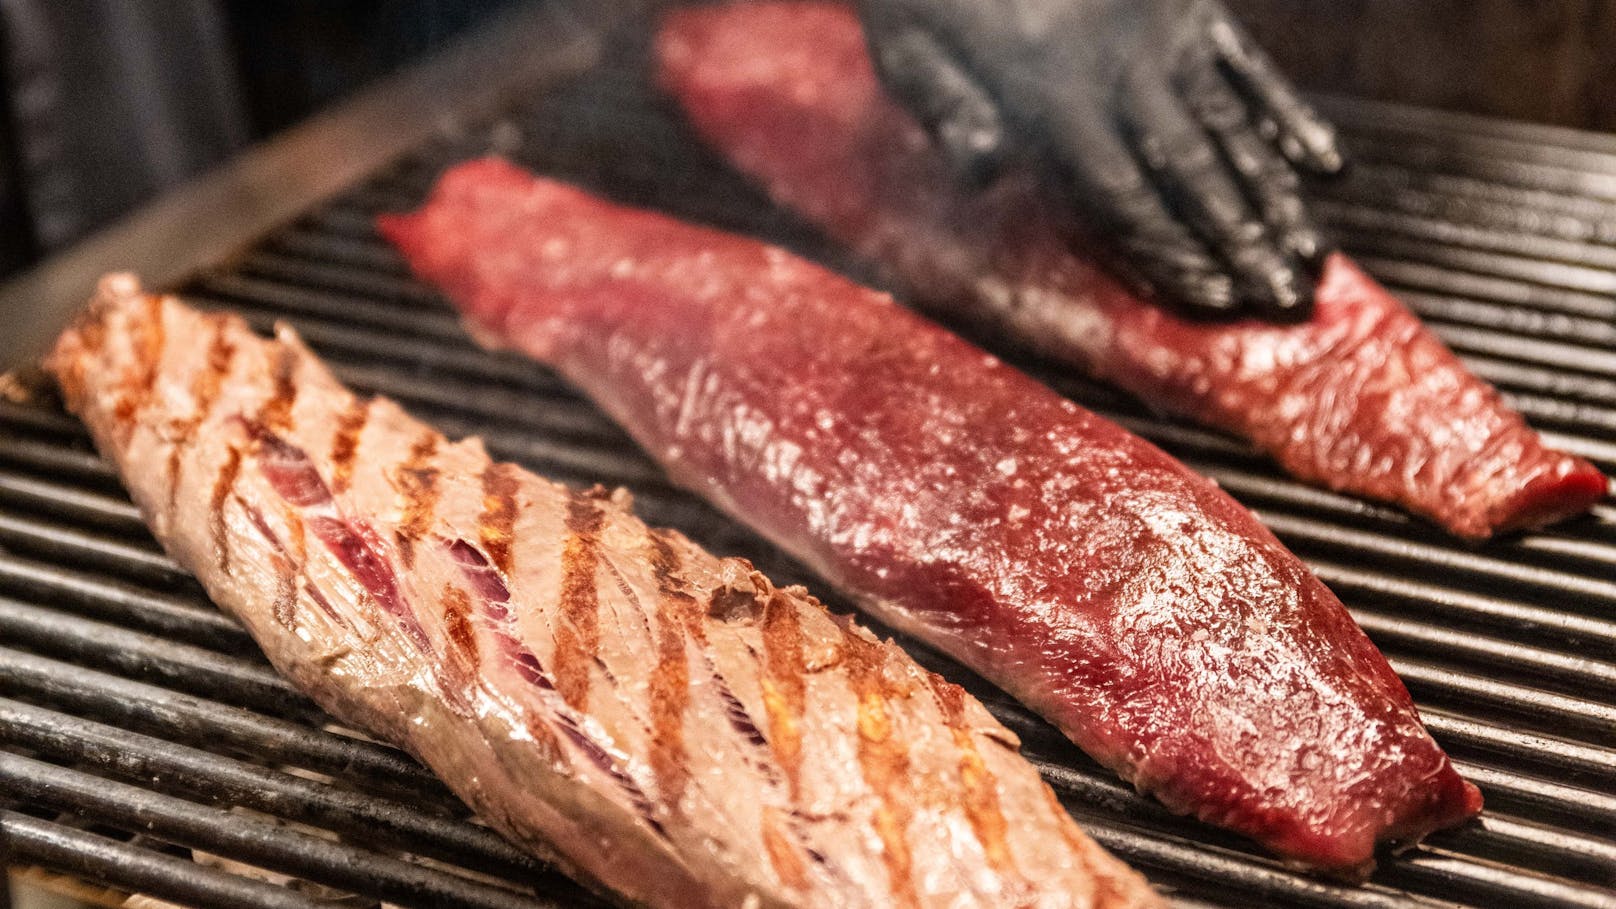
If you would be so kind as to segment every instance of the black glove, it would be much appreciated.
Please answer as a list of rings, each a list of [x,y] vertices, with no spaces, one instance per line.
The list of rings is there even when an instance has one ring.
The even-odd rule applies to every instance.
[[[1198,316],[1258,315],[1277,320],[1303,319],[1310,313],[1317,266],[1329,249],[1304,210],[1296,168],[1331,174],[1343,165],[1333,130],[1305,104],[1217,0],[859,0],[871,54],[885,84],[915,113],[964,177],[985,181],[1011,152],[1029,153],[1048,167],[1087,219],[1114,237],[1131,278]]]

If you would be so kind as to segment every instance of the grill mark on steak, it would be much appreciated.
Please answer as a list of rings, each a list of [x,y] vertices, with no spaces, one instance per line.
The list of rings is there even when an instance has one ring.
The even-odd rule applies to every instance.
[[[122,443],[126,445],[136,428],[138,416],[151,396],[159,369],[166,341],[163,319],[163,297],[148,293],[142,299],[144,311],[132,334],[136,350],[134,356],[137,368],[127,385],[121,390],[113,411],[113,418]]]
[[[306,531],[305,525],[301,515],[296,508],[286,507],[283,511],[283,516],[289,531],[290,538],[287,542],[287,547],[291,553],[299,575],[303,574],[306,570],[308,559]]]
[[[650,536],[652,569],[657,588],[655,643],[658,661],[650,676],[651,744],[650,762],[660,797],[669,811],[676,811],[689,780],[688,757],[684,740],[684,717],[689,705],[690,669],[687,653],[687,639],[701,634],[695,599],[685,589],[679,577],[679,555],[653,532]]]
[[[686,631],[705,655],[708,642],[698,609],[699,605],[694,597],[689,594],[686,583],[681,574],[682,560],[678,553],[675,536],[667,531],[652,528],[649,533],[652,548],[650,561],[659,589],[677,592],[690,600],[686,617]],[[724,676],[711,662],[710,657],[704,657],[718,696],[724,702],[727,718],[732,728],[756,749],[768,749],[768,740],[754,722]],[[765,767],[773,782],[779,782],[771,767]]]
[[[481,660],[474,629],[471,623],[471,605],[469,597],[464,590],[451,584],[445,585],[442,595],[446,636],[452,656],[463,664],[469,673],[474,673],[480,665]]]
[[[770,759],[769,743],[710,656],[703,620],[704,609],[697,597],[691,595],[682,574],[682,561],[674,533],[654,528],[648,532],[651,566],[661,600],[664,629],[672,623],[696,644],[712,690],[724,707],[727,722],[753,753],[744,759],[772,788],[784,785],[780,769]],[[664,770],[658,769],[658,759],[678,763],[679,793],[689,781],[682,732],[682,715],[688,708],[689,667],[683,640],[668,635],[659,639],[659,663],[652,681],[653,718],[671,726],[653,728],[653,764],[665,804],[674,805],[678,796],[669,794]],[[808,843],[801,815],[794,810],[784,814],[771,807],[766,809],[762,830],[766,854],[781,880],[792,888],[802,888],[808,883],[802,854],[823,867],[826,858]],[[668,671],[670,678],[683,671],[684,701],[678,704],[678,712],[658,710],[657,677],[664,671],[662,661],[677,658],[680,669]],[[664,743],[677,742],[677,756]]]
[[[369,416],[371,399],[356,396],[338,418],[337,427],[334,433],[330,453],[332,480],[331,486],[335,494],[343,494],[351,484],[353,465],[360,438]]]
[[[436,432],[427,430],[413,443],[405,462],[397,472],[396,481],[404,501],[404,508],[395,537],[406,568],[413,568],[415,561],[415,546],[430,529],[440,492],[437,482],[440,471],[430,465],[436,454],[440,437]]]
[[[800,803],[801,725],[806,695],[804,677],[803,638],[794,604],[788,599],[771,591],[763,609],[762,628],[764,671],[761,678],[763,699],[769,722],[768,740],[777,762],[785,774],[792,804]]]
[[[1002,874],[1015,874],[1016,870],[1008,845],[1008,826],[1000,807],[997,789],[997,782],[983,760],[964,718],[965,691],[932,672],[929,676],[932,690],[945,722],[950,729],[959,752],[959,769],[966,815],[991,867]]]
[[[599,644],[599,599],[596,576],[599,562],[599,534],[605,518],[598,499],[606,493],[598,486],[587,493],[568,493],[565,523],[568,533],[563,547],[559,599],[561,621],[557,623],[555,635],[555,676],[558,689],[568,704],[576,709],[586,709],[590,684],[590,667],[594,664]]]
[[[499,573],[509,576],[512,566],[512,534],[517,518],[517,506],[515,497],[520,488],[519,474],[513,464],[495,463],[485,468],[481,476],[483,487],[482,512],[479,519],[479,541]]]
[[[259,471],[288,506],[307,512],[305,526],[335,556],[360,586],[372,604],[391,617],[415,647],[425,656],[432,652],[428,636],[401,589],[398,579],[376,531],[366,522],[347,519],[338,512],[330,489],[321,478],[308,452],[277,435],[263,420],[246,423],[247,430],[255,445]],[[283,350],[292,355],[292,362],[276,367],[280,374],[292,375],[296,352],[283,344]],[[280,404],[267,404],[262,412],[279,409]],[[290,413],[269,414],[284,421]],[[274,400],[292,400],[278,394]]]
[[[215,480],[211,496],[209,513],[210,529],[217,551],[218,566],[220,570],[228,573],[230,566],[230,541],[224,513],[225,506],[239,475],[242,458],[241,448],[231,446]]]
[[[440,689],[455,711],[463,716],[470,716],[474,713],[471,695],[477,684],[480,659],[475,631],[471,621],[471,602],[466,592],[453,584],[445,584],[440,597],[445,631],[446,658],[440,663],[437,675]]]
[[[883,675],[884,647],[847,631],[844,635],[844,653],[849,676],[857,700],[858,758],[863,777],[879,801],[874,816],[875,830],[883,845],[882,857],[890,876],[891,889],[898,904],[907,907],[919,906],[913,879],[913,861],[907,839],[907,832],[912,816],[905,785],[909,763],[907,753],[901,742],[896,741],[887,703],[896,693]]]
[[[273,390],[270,396],[262,405],[256,422],[266,429],[273,431],[288,431],[292,429],[292,413],[298,392],[296,373],[299,358],[298,353],[292,346],[284,342],[276,342],[273,346],[273,360],[271,366],[273,381]]]
[[[655,804],[614,755],[582,729],[569,703],[560,694],[559,678],[554,680],[539,659],[519,638],[514,618],[504,601],[481,595],[478,606],[504,657],[514,666],[518,674],[538,691],[539,708],[527,716],[526,728],[539,744],[553,754],[558,753],[559,740],[563,739],[584,755],[595,768],[606,774],[626,797],[641,818],[659,835],[666,836],[665,829],[655,815]],[[487,564],[475,549],[457,540],[450,546],[467,577],[476,577]]]
[[[167,461],[168,509],[171,515],[176,506],[183,456],[194,442],[196,431],[209,417],[220,396],[224,378],[229,374],[237,349],[229,334],[231,319],[221,314],[214,314],[206,317],[212,333],[204,367],[193,378],[191,391],[194,407],[191,415],[177,426]]]
[[[766,855],[779,878],[787,886],[796,890],[804,889],[808,885],[807,868],[791,838],[782,832],[782,819],[778,811],[766,806],[762,813],[761,833]]]

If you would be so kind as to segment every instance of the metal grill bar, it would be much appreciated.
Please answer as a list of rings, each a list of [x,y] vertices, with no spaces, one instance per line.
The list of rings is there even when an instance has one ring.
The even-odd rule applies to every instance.
[[[166,788],[203,801],[245,807],[337,832],[351,840],[388,846],[493,874],[538,874],[538,861],[485,829],[450,822],[442,809],[456,804],[438,786],[415,797],[441,809],[431,812],[395,801],[366,796],[167,741],[0,698],[0,741],[53,760],[72,762],[84,768],[130,780],[163,780]]]
[[[435,777],[391,748],[326,732],[190,695],[18,651],[0,647],[0,694],[54,704],[80,715],[99,719],[113,726],[160,736],[166,741],[213,748],[227,747],[238,753],[255,755],[265,760],[339,777],[367,788],[448,802],[452,798]]]
[[[234,811],[209,806],[0,751],[0,779],[16,797],[58,810],[79,814],[114,826],[127,825],[136,817],[142,833],[194,848],[225,850],[242,860],[272,870],[284,871],[330,886],[371,893],[381,898],[416,905],[454,905],[492,909],[526,909],[564,905],[554,900],[529,897],[498,887],[320,838]]]
[[[20,862],[44,866],[123,889],[199,906],[238,906],[259,909],[319,909],[327,904],[271,884],[263,883],[175,857],[16,812],[0,810],[0,824],[4,828],[10,858]]]
[[[157,549],[77,424],[52,408],[0,403],[0,781],[0,823],[21,858],[196,905],[309,906],[309,899],[169,855],[185,845],[408,906],[549,905],[590,900],[549,870],[465,820],[444,788],[399,751],[345,735],[274,673],[246,640]],[[1026,744],[1026,753],[1095,838],[1175,891],[1183,906],[1616,906],[1616,505],[1543,533],[1467,549],[1398,511],[1298,485],[1232,439],[1155,416],[1121,393],[1027,362],[1039,378],[1172,450],[1249,505],[1336,590],[1411,687],[1435,735],[1489,798],[1485,817],[1384,862],[1369,886],[1344,886],[1290,872],[1235,837],[1172,814],[1103,771],[1030,713],[937,654],[906,642],[922,662],[968,685]],[[869,279],[693,144],[633,68],[613,62],[514,111],[497,130],[464,130],[381,170],[372,181],[283,227],[228,264],[201,271],[185,290],[203,303],[238,310],[260,331],[287,320],[357,389],[389,395],[451,434],[480,433],[494,452],[562,480],[630,485],[642,514],[722,552],[747,556],[780,581],[820,584],[774,549],[675,488],[613,424],[549,372],[518,357],[478,351],[437,296],[415,283],[369,222],[377,211],[413,205],[443,165],[519,135],[516,157],[626,200],[767,237]],[[1556,439],[1616,470],[1616,302],[1616,140],[1351,102],[1328,101],[1360,159],[1351,179],[1319,188],[1322,212],[1369,268],[1401,293],[1473,367]],[[60,823],[54,811],[101,824],[89,833]]]

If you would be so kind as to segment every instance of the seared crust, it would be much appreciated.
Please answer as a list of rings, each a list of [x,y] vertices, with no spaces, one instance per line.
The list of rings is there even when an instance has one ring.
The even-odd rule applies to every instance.
[[[199,313],[170,298],[142,293],[132,277],[110,276],[82,320],[61,338],[49,363],[68,401],[121,472],[159,539],[253,635],[279,670],[338,717],[414,752],[492,825],[627,901],[660,906],[1159,906],[1145,882],[1082,835],[1016,748],[1017,742],[978,702],[848,620],[832,616],[801,588],[776,588],[744,561],[714,557],[676,533],[649,529],[630,512],[625,494],[575,493],[511,465],[492,462],[476,438],[452,443],[384,399],[360,400],[341,387],[288,328],[264,341],[234,317]]]

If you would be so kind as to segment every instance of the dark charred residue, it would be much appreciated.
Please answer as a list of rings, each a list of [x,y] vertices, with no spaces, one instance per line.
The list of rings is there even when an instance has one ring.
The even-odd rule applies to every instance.
[[[590,668],[594,662],[599,643],[599,599],[596,578],[599,560],[599,533],[605,520],[599,497],[587,494],[569,496],[566,518],[568,534],[562,553],[562,573],[559,593],[561,621],[557,624],[555,666],[557,687],[568,704],[578,709],[585,709],[590,685]]]
[[[345,492],[351,483],[352,471],[360,439],[370,413],[370,399],[356,396],[339,416],[332,441],[330,455],[333,491],[337,494]]]
[[[666,531],[651,529],[648,534],[651,552],[650,561],[659,592],[665,599],[693,600],[681,575],[682,561],[672,534]]]

